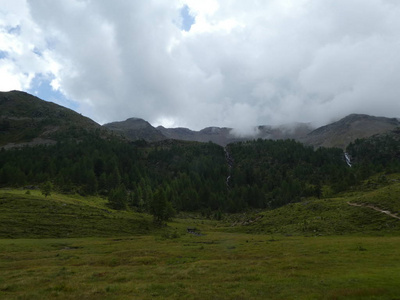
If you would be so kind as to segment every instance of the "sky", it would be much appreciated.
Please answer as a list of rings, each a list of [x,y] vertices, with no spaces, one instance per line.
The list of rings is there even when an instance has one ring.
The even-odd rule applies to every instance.
[[[186,127],[197,130],[210,126],[231,127],[250,132],[255,125],[274,125],[304,122],[319,126],[332,122],[352,113],[363,113],[377,116],[400,117],[400,1],[396,0],[200,0],[155,0],[137,1],[115,0],[0,0],[0,91],[22,90],[72,109],[102,124],[134,117],[143,118],[155,126]]]

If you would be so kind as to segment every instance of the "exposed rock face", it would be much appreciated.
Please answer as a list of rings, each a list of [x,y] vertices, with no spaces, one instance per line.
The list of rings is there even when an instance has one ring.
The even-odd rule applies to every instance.
[[[385,133],[391,131],[400,126],[399,120],[395,118],[376,117],[362,114],[352,114],[338,121],[325,126],[323,126],[311,132],[305,137],[299,140],[315,147],[336,147],[344,149],[352,142],[360,138],[364,138],[379,134]]]

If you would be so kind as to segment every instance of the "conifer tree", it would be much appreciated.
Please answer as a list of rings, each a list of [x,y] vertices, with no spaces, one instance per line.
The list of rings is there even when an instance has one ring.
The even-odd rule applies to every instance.
[[[53,189],[53,186],[51,182],[49,181],[48,181],[41,186],[41,191],[42,193],[45,197],[50,196]]]
[[[108,198],[109,204],[110,207],[117,210],[122,210],[126,209],[128,195],[125,186],[122,184],[115,189],[111,190]]]

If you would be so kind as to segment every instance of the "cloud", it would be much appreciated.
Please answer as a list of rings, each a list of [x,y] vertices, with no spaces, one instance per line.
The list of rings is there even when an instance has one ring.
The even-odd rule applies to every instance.
[[[0,0],[0,50],[2,54],[0,58],[0,90],[11,90],[15,89],[22,90],[27,90],[31,87],[31,83],[37,74],[41,73],[48,76],[57,71],[57,62],[52,59],[50,51],[46,49],[45,42],[42,31],[31,18],[27,4],[25,0],[20,0],[10,1]]]
[[[32,89],[38,76],[47,78],[54,89],[76,104],[77,110],[101,123],[140,116],[154,124],[170,124],[198,129],[208,126],[234,126],[239,134],[249,134],[253,125],[310,122],[321,125],[351,113],[365,113],[399,118],[400,42],[400,2],[389,0],[329,0],[325,1],[309,0],[235,1],[228,0],[126,1],[47,0],[10,1],[0,0],[0,89]],[[190,28],[183,20],[182,9],[195,20]]]

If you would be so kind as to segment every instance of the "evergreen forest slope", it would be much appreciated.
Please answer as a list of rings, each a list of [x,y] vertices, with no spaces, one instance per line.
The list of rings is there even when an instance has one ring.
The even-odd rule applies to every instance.
[[[285,215],[302,216],[304,220],[320,217],[322,224],[319,230],[329,233],[349,232],[360,225],[353,223],[340,230],[340,215],[332,214],[330,218],[308,213],[316,211],[321,207],[328,212],[341,211],[345,215],[353,211],[362,211],[368,207],[352,207],[346,202],[369,203],[373,193],[368,190],[365,181],[377,176],[384,181],[386,177],[400,172],[400,130],[396,129],[364,139],[357,139],[349,144],[346,152],[352,163],[346,162],[344,150],[339,148],[315,148],[293,140],[266,140],[262,139],[232,143],[224,147],[211,143],[171,140],[161,140],[149,143],[144,140],[130,141],[102,130],[99,125],[71,111],[20,92],[2,94],[2,128],[1,136],[3,145],[30,140],[32,136],[51,139],[52,143],[43,143],[34,147],[2,148],[0,152],[0,188],[24,189],[36,192],[38,188],[48,185],[53,186],[53,193],[83,197],[99,197],[103,203],[101,209],[152,214],[155,222],[164,223],[177,213],[188,212],[201,213],[205,218],[223,219],[225,214],[265,210],[262,221],[257,223],[269,232],[301,232],[299,223],[283,225],[291,218],[279,219],[280,211]],[[19,195],[13,204],[13,196],[5,193],[0,204],[0,212],[6,215],[11,225],[19,206],[21,214],[29,210],[41,214],[50,214],[47,205],[56,207],[64,215],[80,215],[80,208],[76,207],[71,211],[68,207],[60,206],[48,200]],[[380,186],[386,202],[377,205],[394,213],[398,213],[397,200],[388,194],[385,187]],[[108,220],[108,211],[98,211],[94,206],[86,213],[86,207],[82,210],[84,215],[100,215]],[[342,197],[343,193],[349,193],[357,191],[357,197],[367,199],[360,201],[349,196]],[[316,229],[308,223],[301,228]],[[34,130],[35,135],[29,136],[26,131]],[[266,229],[276,225],[282,229]],[[371,229],[379,231],[380,225]],[[84,232],[76,234],[88,235]],[[137,228],[147,228],[141,225]],[[87,225],[78,225],[83,228]]]
[[[133,297],[145,299],[395,299],[399,296],[400,195],[400,131],[395,122],[383,130],[359,139],[354,135],[338,148],[305,144],[293,139],[261,139],[229,143],[224,147],[212,142],[183,141],[163,138],[146,141],[154,132],[144,120],[130,120],[141,130],[134,138],[115,133],[74,112],[20,92],[0,93],[0,299],[49,299],[54,298],[77,299],[128,299]],[[321,134],[313,133],[319,138],[332,136],[331,142],[340,138],[331,132],[339,132],[345,136],[354,125],[353,120],[344,127],[335,125]],[[204,136],[219,132],[215,127],[204,131]]]

